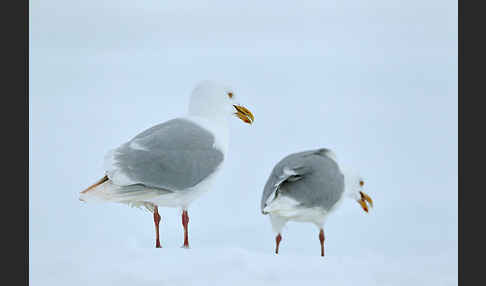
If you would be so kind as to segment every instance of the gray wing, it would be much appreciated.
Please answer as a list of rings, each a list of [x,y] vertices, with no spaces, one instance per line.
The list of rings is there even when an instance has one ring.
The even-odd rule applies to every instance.
[[[280,195],[288,196],[298,201],[302,207],[313,207],[318,206],[327,210],[333,207],[336,202],[340,199],[344,191],[344,176],[340,170],[330,150],[322,149],[291,154],[280,161],[274,168],[266,184],[262,195],[261,206],[262,213],[268,201],[276,198]]]
[[[188,120],[179,118],[171,120],[148,129],[137,135],[131,140],[108,154],[105,160],[107,174],[114,183],[122,186],[139,184],[150,187],[172,191],[184,190],[196,185],[216,170],[224,159],[223,153],[214,147],[215,138],[213,134],[196,124]]]

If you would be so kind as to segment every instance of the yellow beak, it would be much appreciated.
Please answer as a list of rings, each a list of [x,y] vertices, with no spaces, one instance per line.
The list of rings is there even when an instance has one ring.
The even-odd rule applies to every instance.
[[[252,113],[246,108],[242,106],[237,105],[233,105],[235,108],[236,109],[235,116],[239,118],[246,123],[251,124],[253,123],[254,119],[254,117]]]
[[[369,207],[373,207],[373,202],[370,196],[369,196],[365,193],[360,191],[361,198],[358,200],[357,201],[366,213],[369,210],[367,202],[368,204],[369,202]]]

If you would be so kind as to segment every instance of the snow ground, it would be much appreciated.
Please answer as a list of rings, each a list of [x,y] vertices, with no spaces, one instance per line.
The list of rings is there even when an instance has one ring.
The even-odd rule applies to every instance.
[[[279,256],[274,254],[274,238],[268,219],[259,214],[232,213],[227,210],[223,221],[218,211],[214,212],[209,208],[218,190],[204,198],[190,210],[189,234],[191,249],[181,249],[183,234],[178,210],[162,208],[161,242],[164,248],[155,250],[153,222],[149,213],[115,204],[81,204],[73,200],[68,202],[62,216],[49,215],[50,225],[43,224],[34,214],[32,218],[30,252],[30,275],[31,285],[266,285],[288,285],[317,283],[327,285],[457,285],[457,246],[452,235],[426,221],[422,224],[417,221],[409,225],[415,227],[409,234],[384,224],[382,215],[389,212],[376,208],[369,214],[364,214],[352,200],[344,201],[343,208],[336,211],[326,224],[326,257],[321,257],[316,228],[312,224],[290,223],[284,230]],[[36,227],[37,222],[45,227],[44,231]],[[435,234],[444,236],[441,240],[436,239]]]
[[[454,265],[449,262],[452,257],[405,257],[391,260],[377,256],[328,256],[321,258],[317,254],[312,256],[286,253],[286,249],[282,249],[282,253],[277,256],[268,251],[264,253],[236,247],[221,247],[194,249],[171,248],[155,249],[130,247],[89,250],[81,249],[68,251],[63,255],[51,257],[46,261],[40,256],[33,256],[31,262],[31,285],[159,285],[310,285],[315,283],[322,285],[457,285],[457,277]]]

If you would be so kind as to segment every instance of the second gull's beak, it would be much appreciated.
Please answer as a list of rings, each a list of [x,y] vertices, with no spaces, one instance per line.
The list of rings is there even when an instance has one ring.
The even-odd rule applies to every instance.
[[[233,105],[236,110],[235,115],[235,116],[239,118],[246,123],[251,124],[253,123],[254,119],[254,117],[252,113],[246,108],[242,106],[238,105]]]
[[[369,203],[369,206],[372,207],[373,207],[373,202],[371,198],[365,193],[360,191],[361,198],[358,200],[357,201],[366,213],[369,209],[367,203]]]

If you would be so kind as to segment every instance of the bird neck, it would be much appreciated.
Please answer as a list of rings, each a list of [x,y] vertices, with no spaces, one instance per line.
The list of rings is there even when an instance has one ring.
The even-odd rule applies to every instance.
[[[210,117],[204,116],[194,115],[188,114],[187,118],[204,128],[210,131],[215,136],[215,140],[214,144],[216,148],[220,150],[224,153],[227,151],[229,143],[229,121],[227,117],[223,118],[224,117]]]

